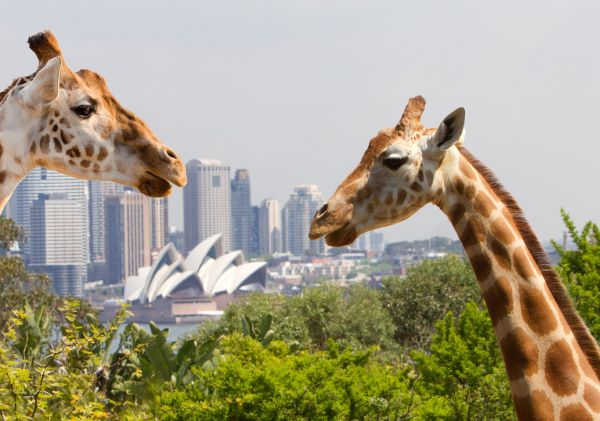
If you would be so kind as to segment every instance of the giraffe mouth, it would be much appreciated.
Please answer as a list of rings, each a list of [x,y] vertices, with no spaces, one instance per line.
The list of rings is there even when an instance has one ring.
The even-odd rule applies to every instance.
[[[146,170],[146,172],[141,178],[139,182],[137,187],[141,193],[147,196],[154,197],[163,197],[168,196],[171,192],[171,183],[165,179],[150,172]]]
[[[355,241],[358,236],[355,226],[350,223],[347,224],[340,228],[330,233],[325,236],[325,242],[330,246],[335,247],[339,247],[346,246],[351,244]]]

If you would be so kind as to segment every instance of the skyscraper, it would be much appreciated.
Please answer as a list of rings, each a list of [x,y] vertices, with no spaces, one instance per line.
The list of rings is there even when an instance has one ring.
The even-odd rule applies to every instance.
[[[252,249],[252,238],[253,212],[251,203],[250,180],[248,171],[245,169],[238,169],[235,174],[234,178],[231,182],[231,216],[232,220],[231,224],[232,232],[232,247],[236,250],[241,249],[247,257],[256,253]]]
[[[152,262],[152,251],[163,247],[165,242],[164,227],[166,226],[164,206],[165,202],[147,197],[134,190],[126,190],[120,194],[110,195],[105,198],[105,226],[106,234],[105,253],[107,265],[107,282],[116,283],[123,281],[125,277],[136,274],[139,267],[150,266]]]
[[[281,220],[281,213],[279,203],[276,199],[266,199],[262,201],[259,210],[259,254],[263,256],[270,255],[274,253],[282,251]]]
[[[282,212],[283,232],[283,249],[296,255],[302,255],[308,252],[313,254],[322,253],[325,249],[325,244],[323,239],[312,241],[308,239],[308,234],[312,218],[317,210],[323,205],[323,198],[316,185],[300,185],[295,187],[291,195]]]
[[[31,222],[30,215],[33,202],[39,198],[39,194],[65,193],[68,200],[72,200],[80,204],[79,211],[83,217],[74,218],[70,229],[82,236],[82,249],[85,261],[89,261],[88,244],[88,185],[87,181],[73,178],[60,173],[42,168],[34,168],[18,186],[13,197],[14,202],[13,207],[15,221],[23,227],[27,240],[22,247],[25,260],[29,260],[31,244]],[[82,279],[86,280],[87,268]]]
[[[230,168],[217,160],[202,159],[189,161],[186,166],[188,183],[184,188],[184,226],[186,250],[188,252],[199,243],[210,236],[221,232],[224,251],[232,250],[231,233],[231,209]]]
[[[29,266],[32,271],[48,273],[52,280],[55,291],[62,296],[81,296],[86,265],[86,229],[85,213],[82,209],[83,205],[80,201],[68,199],[67,194],[63,193],[55,193],[51,194],[40,194],[38,199],[32,202],[29,214],[30,249]]]
[[[105,208],[104,203],[106,196],[122,193],[125,187],[113,182],[92,180],[88,182],[89,196],[88,208],[89,218],[89,239],[90,263],[89,280],[95,280],[104,279],[106,275],[105,243],[106,239],[104,210]]]

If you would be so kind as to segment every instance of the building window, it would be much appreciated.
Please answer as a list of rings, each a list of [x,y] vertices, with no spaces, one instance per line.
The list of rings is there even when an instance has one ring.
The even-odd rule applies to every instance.
[[[212,186],[213,188],[217,188],[221,186],[221,180],[220,176],[216,175],[215,174],[212,178]]]

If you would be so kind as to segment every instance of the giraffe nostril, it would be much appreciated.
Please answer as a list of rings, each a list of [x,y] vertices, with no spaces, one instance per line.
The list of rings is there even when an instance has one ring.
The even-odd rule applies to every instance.
[[[327,212],[328,208],[328,204],[326,203],[318,210],[317,215],[320,216],[321,216]]]
[[[172,151],[173,150],[167,149],[167,154],[170,158],[177,159],[177,155]]]

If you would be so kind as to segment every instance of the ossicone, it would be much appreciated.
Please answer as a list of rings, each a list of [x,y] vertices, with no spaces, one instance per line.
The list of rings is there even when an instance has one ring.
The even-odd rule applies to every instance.
[[[400,120],[396,126],[396,131],[403,132],[418,131],[424,128],[420,120],[425,108],[426,102],[424,98],[420,95],[409,99],[408,103],[404,111]]]
[[[49,30],[35,34],[29,37],[28,42],[30,48],[36,55],[39,61],[38,70],[45,66],[46,63],[51,59],[55,57],[61,57],[63,64],[64,62],[63,54],[55,37]]]

